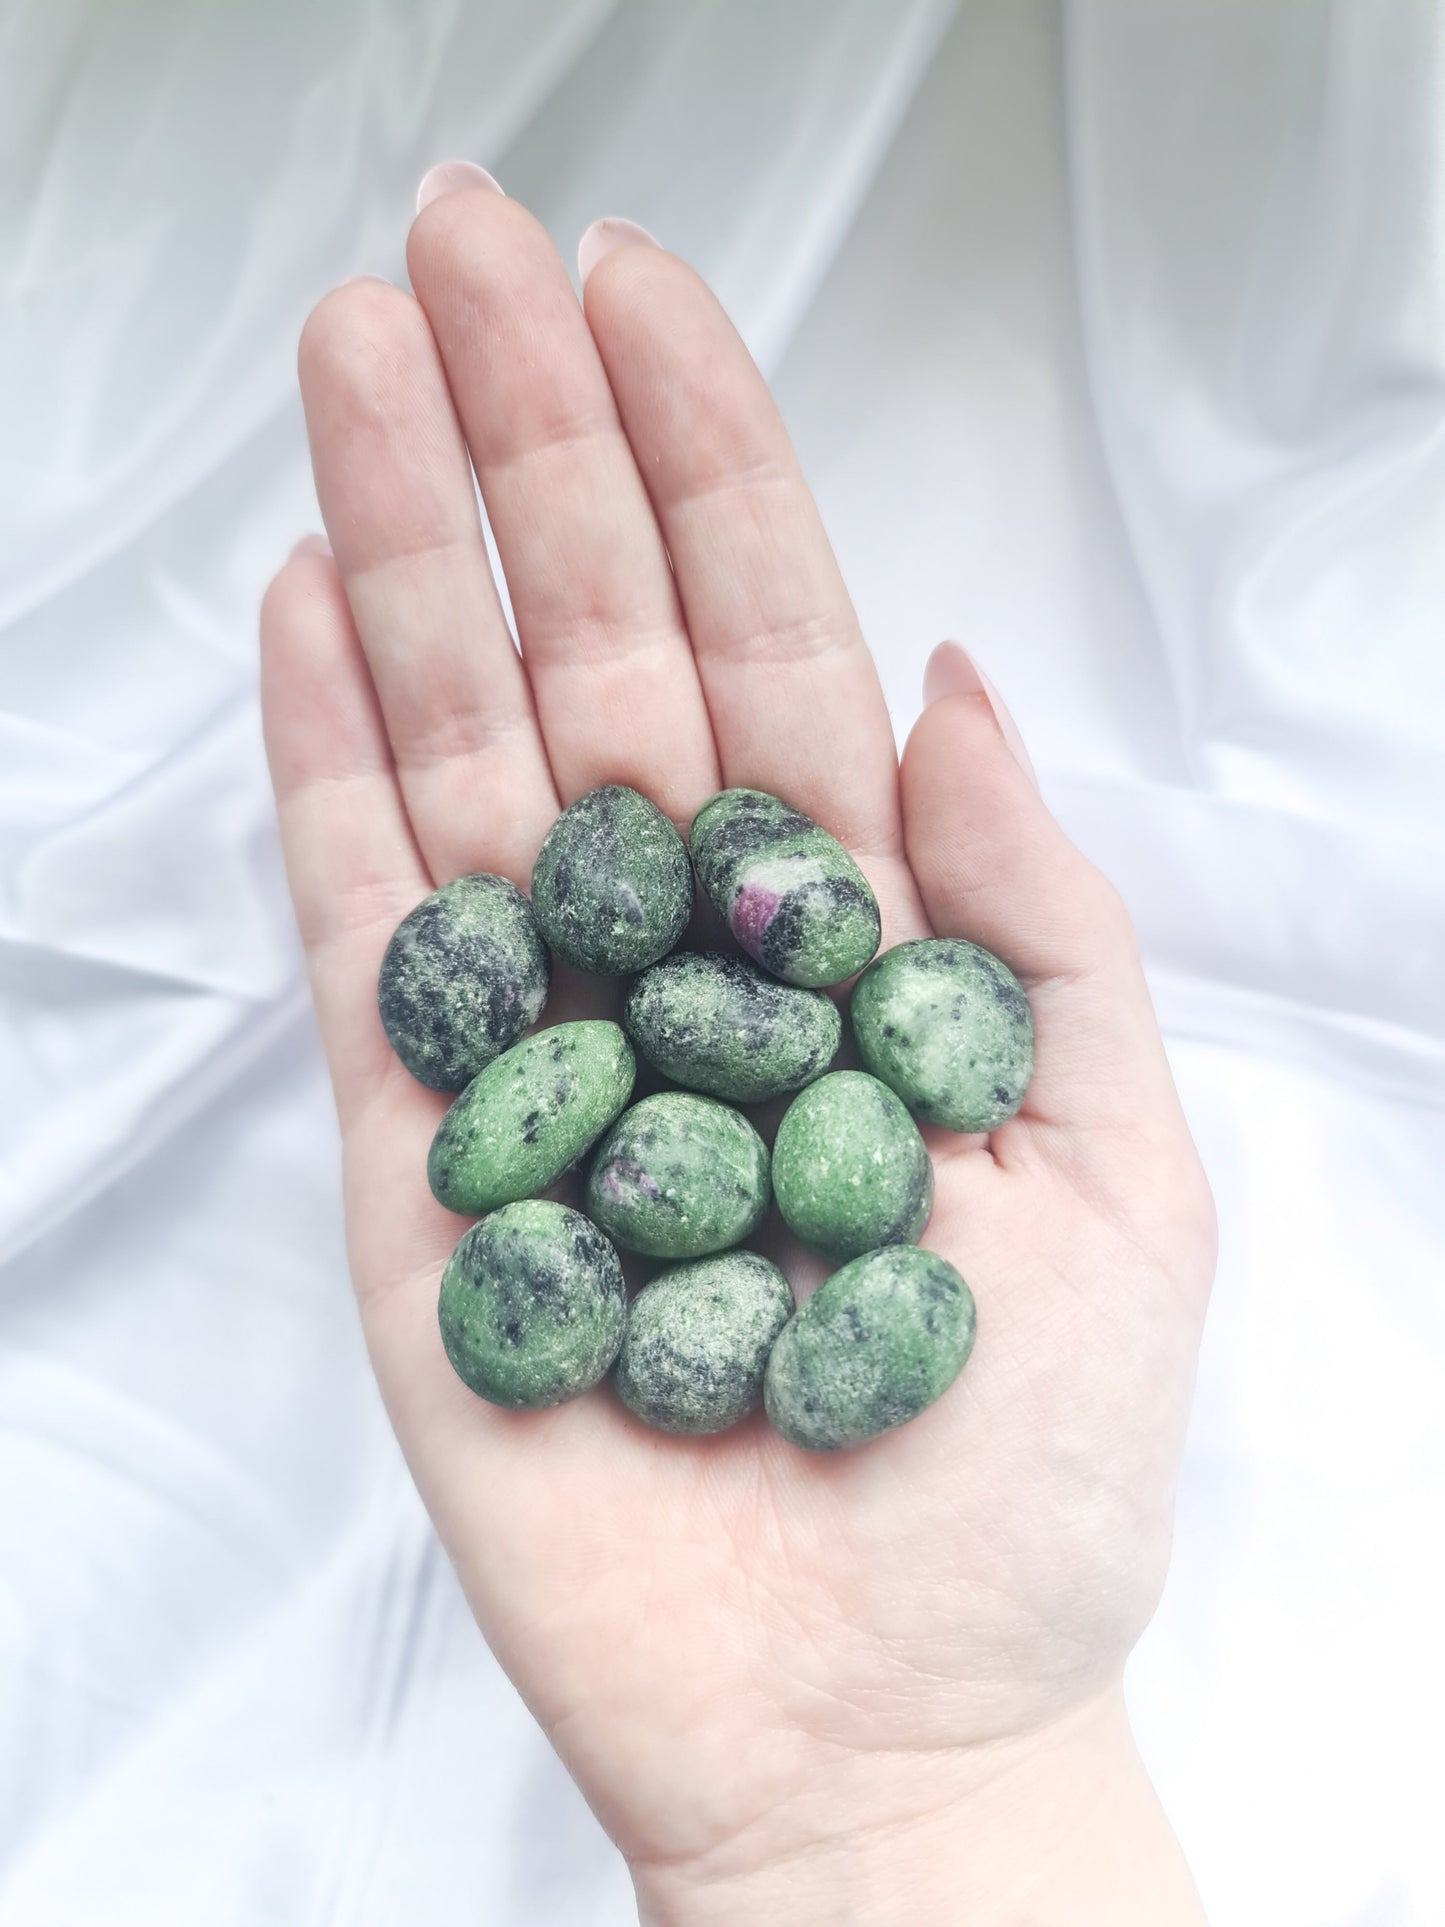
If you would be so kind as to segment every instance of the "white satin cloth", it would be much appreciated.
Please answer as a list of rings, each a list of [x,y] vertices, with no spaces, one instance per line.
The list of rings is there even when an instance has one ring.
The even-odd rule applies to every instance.
[[[546,219],[566,255],[597,212],[643,221],[714,280],[776,384],[874,645],[901,733],[917,711],[924,656],[942,635],[964,638],[1005,691],[1060,817],[1131,902],[1184,1097],[1218,1194],[1224,1237],[1165,1602],[1130,1675],[1140,1736],[1218,1927],[1435,1927],[1441,1920],[1441,1507],[1445,1484],[1445,887],[1445,0],[1070,0],[702,0],[504,0],[118,7],[101,0],[11,0],[0,16],[4,228],[0,432],[0,1927],[613,1927],[636,1918],[621,1866],[478,1638],[403,1472],[367,1372],[344,1276],[332,1117],[281,876],[257,726],[255,608],[266,576],[315,515],[292,371],[299,322],[326,285],[360,268],[397,275],[416,178],[437,157],[474,156]]]

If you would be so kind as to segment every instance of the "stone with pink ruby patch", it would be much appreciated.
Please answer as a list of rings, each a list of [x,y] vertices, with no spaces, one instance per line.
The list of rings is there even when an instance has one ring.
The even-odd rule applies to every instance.
[[[689,841],[699,882],[743,950],[772,975],[792,984],[816,989],[843,981],[864,968],[877,952],[881,933],[878,905],[865,877],[840,843],[809,817],[763,791],[737,788],[714,795],[695,816]]]
[[[707,1256],[739,1244],[757,1227],[770,1199],[770,1158],[765,1144],[742,1113],[709,1097],[671,1090],[646,1097],[624,1112],[598,1146],[586,1186],[586,1214],[624,1249],[647,1256],[678,1260]]]

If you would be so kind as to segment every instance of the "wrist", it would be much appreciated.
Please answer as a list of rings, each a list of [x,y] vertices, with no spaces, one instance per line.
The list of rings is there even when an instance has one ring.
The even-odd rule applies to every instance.
[[[820,1769],[740,1836],[693,1860],[633,1864],[642,1927],[848,1927],[1108,1927],[1202,1927],[1204,1916],[1186,1865],[1129,1734],[1121,1692],[1114,1692],[1045,1730],[1026,1736],[916,1755],[853,1755]]]

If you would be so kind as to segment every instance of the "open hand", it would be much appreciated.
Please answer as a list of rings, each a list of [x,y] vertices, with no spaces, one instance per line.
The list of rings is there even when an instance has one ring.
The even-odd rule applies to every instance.
[[[661,1921],[986,1920],[1003,1887],[977,1872],[1036,1793],[1064,1816],[1003,1882],[1047,1920],[1051,1851],[1139,1795],[1118,1690],[1124,1660],[1154,1607],[1168,1557],[1172,1496],[1213,1256],[1212,1206],[1172,1086],[1127,919],[1110,887],[1064,838],[978,692],[940,696],[917,724],[900,767],[877,677],[816,511],[766,387],[716,301],[686,265],[619,224],[594,235],[584,314],[547,236],[520,204],[477,186],[427,205],[409,236],[412,294],[364,279],[330,293],[307,322],[299,359],[316,479],[335,560],[318,545],[293,557],[268,591],[262,621],[265,722],[287,862],[341,1120],[351,1264],[371,1355],[394,1426],[482,1629],[633,1868],[645,1917]],[[631,1418],[605,1386],[553,1412],[509,1414],[471,1396],[446,1363],[437,1328],[438,1275],[464,1224],[433,1203],[423,1167],[445,1100],[415,1084],[390,1052],[375,1012],[376,971],[391,929],[425,892],[464,871],[493,870],[526,887],[537,847],[561,806],[603,781],[638,787],[685,827],[720,786],[777,792],[839,836],[871,878],[889,945],[930,932],[975,939],[1009,963],[1031,995],[1037,1070],[1021,1113],[986,1140],[930,1131],[937,1209],[923,1241],[958,1265],[978,1299],[979,1344],[958,1385],[914,1423],[852,1454],[808,1456],[780,1441],[760,1416],[715,1439],[661,1438]],[[512,646],[473,493],[476,471],[522,645]],[[1139,1919],[1193,1918],[1184,1875],[1171,1898]],[[1137,1865],[1169,1856],[1150,1834]]]

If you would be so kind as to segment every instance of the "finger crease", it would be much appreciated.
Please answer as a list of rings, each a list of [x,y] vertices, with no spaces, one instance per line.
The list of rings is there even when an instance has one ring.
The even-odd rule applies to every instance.
[[[669,513],[775,489],[795,492],[802,488],[801,476],[796,466],[769,456],[763,456],[740,466],[732,466],[695,480],[664,497],[663,507]]]
[[[522,442],[489,455],[477,464],[484,500],[494,479],[537,459],[556,455],[587,454],[601,445],[610,446],[625,444],[621,429],[615,418],[583,419],[561,424],[528,441]]]
[[[390,539],[386,548],[363,564],[342,569],[343,579],[349,584],[361,584],[391,569],[419,563],[431,565],[457,555],[465,563],[474,565],[491,580],[479,519],[464,529],[448,535],[420,535],[413,541]]]
[[[511,743],[520,731],[536,726],[530,703],[508,706],[458,709],[443,715],[407,734],[398,749],[400,765],[407,773],[422,773]]]
[[[702,632],[696,638],[700,653],[743,665],[752,665],[761,659],[784,663],[813,663],[863,647],[857,626],[831,614],[809,614],[786,622],[766,624],[733,632]]]
[[[680,628],[670,620],[640,619],[625,615],[572,615],[553,625],[539,627],[535,619],[527,620],[518,614],[525,658],[555,666],[607,667],[645,654],[686,648],[686,638]]]

